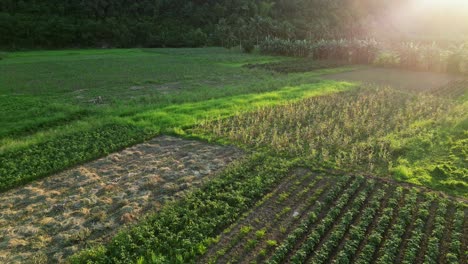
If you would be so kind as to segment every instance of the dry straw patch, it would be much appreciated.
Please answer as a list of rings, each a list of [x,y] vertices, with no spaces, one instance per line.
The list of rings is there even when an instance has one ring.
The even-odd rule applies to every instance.
[[[0,238],[0,263],[23,263],[34,259],[38,263],[63,262],[67,256],[87,246],[104,241],[114,234],[119,227],[134,222],[150,211],[157,211],[165,201],[179,196],[191,186],[200,184],[204,178],[217,172],[242,154],[237,148],[211,145],[200,142],[162,136],[147,142],[84,165],[7,192],[0,194]]]

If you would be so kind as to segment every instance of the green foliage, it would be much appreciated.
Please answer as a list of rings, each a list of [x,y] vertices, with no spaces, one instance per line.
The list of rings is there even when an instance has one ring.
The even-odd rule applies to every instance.
[[[266,234],[266,230],[264,229],[262,229],[255,232],[255,234],[256,238],[258,239],[262,239],[265,235]]]
[[[318,41],[296,40],[289,40],[267,38],[260,44],[260,52],[271,55],[278,55],[300,57],[309,57],[318,60],[338,60],[355,63],[369,63],[374,60],[377,50],[377,42],[374,40],[349,40],[345,39],[333,40],[325,40],[323,39]]]
[[[267,240],[266,243],[269,247],[276,247],[278,243],[277,242],[276,240]]]
[[[336,9],[334,2],[304,1],[286,1],[274,0],[264,1],[244,0],[240,1],[214,0],[207,2],[180,0],[146,0],[128,3],[123,0],[104,0],[98,1],[84,0],[79,3],[63,1],[59,2],[51,0],[36,2],[23,1],[19,2],[4,0],[0,6],[0,36],[0,47],[5,47],[10,49],[27,48],[90,47],[133,47],[137,46],[152,47],[195,47],[215,44],[230,47],[237,45],[249,48],[260,39],[270,36],[285,38],[293,37],[308,38],[340,36],[363,34],[363,22],[353,18],[359,12],[352,3],[341,3],[344,8]],[[380,9],[369,3],[360,3],[368,7],[368,14],[377,14]]]
[[[398,54],[388,51],[383,51],[379,53],[378,54],[374,61],[374,64],[378,66],[391,67],[397,67],[400,63],[400,58]]]
[[[375,217],[382,201],[386,194],[388,186],[385,186],[374,196],[370,202],[370,206],[363,211],[362,216],[360,222],[356,225],[351,227],[350,232],[349,230],[350,237],[345,243],[341,251],[337,253],[336,259],[334,263],[349,263],[349,260],[355,255],[360,243],[365,239],[364,235],[367,229]]]
[[[241,226],[240,233],[240,234],[245,235],[247,235],[250,231],[251,233],[252,227],[250,226],[243,226],[242,228]]]
[[[248,42],[244,42],[242,46],[243,51],[247,53],[251,53],[253,52],[255,48],[255,44],[251,41],[246,41]]]
[[[299,57],[308,57],[312,55],[312,49],[308,41],[304,40],[288,40],[276,38],[268,38],[260,43],[260,51],[265,54],[274,55],[290,56]]]
[[[391,263],[395,261],[396,255],[398,252],[399,246],[403,238],[403,235],[407,227],[410,223],[413,214],[416,213],[415,209],[417,205],[417,199],[418,193],[414,188],[409,194],[405,204],[403,208],[401,208],[398,214],[397,222],[391,227],[390,231],[390,235],[380,249],[380,256],[377,260],[377,263],[381,264],[386,263]]]
[[[265,54],[298,57],[308,57],[317,60],[336,60],[359,64],[373,64],[386,67],[398,67],[407,69],[455,73],[468,73],[468,50],[466,45],[445,47],[434,44],[421,44],[413,42],[389,43],[378,42],[372,39],[357,40],[342,39],[320,40],[316,41],[267,38],[260,45],[260,51]]]

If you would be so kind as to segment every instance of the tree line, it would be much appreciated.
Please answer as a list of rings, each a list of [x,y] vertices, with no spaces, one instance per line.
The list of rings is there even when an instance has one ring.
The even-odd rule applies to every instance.
[[[248,46],[255,44],[260,40],[269,37],[300,39],[311,39],[361,37],[365,35],[369,17],[378,17],[388,6],[387,1],[373,0],[143,0],[137,1],[121,0],[3,0],[0,3],[0,47],[8,49],[37,48],[92,47],[191,47],[220,45],[228,47],[238,45]]]

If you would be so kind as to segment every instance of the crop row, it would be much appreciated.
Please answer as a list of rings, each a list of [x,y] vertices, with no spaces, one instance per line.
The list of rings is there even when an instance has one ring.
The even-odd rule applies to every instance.
[[[291,167],[298,165],[285,159],[256,155],[242,163],[235,165],[201,189],[190,194],[178,202],[165,206],[161,211],[115,237],[108,245],[85,251],[71,259],[71,263],[191,263],[195,262],[208,263],[212,262],[221,263],[233,262],[240,263],[384,263],[405,262],[446,263],[462,263],[466,258],[463,254],[465,215],[463,206],[459,204],[454,215],[448,226],[448,208],[455,208],[455,202],[429,195],[415,188],[407,189],[392,183],[384,183],[376,179],[369,180],[362,177],[321,177],[310,174],[286,176]],[[429,223],[429,208],[434,209],[433,223]],[[227,232],[217,233],[231,225]]]
[[[344,194],[335,206],[334,206],[322,220],[312,231],[307,237],[301,246],[294,254],[291,258],[292,263],[303,263],[307,258],[312,253],[314,248],[319,244],[322,238],[327,231],[331,229],[331,228],[339,218],[342,213],[343,215],[344,223],[341,224],[345,226],[347,222],[351,221],[353,216],[365,201],[368,195],[374,186],[372,185],[367,185],[365,189],[360,192],[355,199],[352,199],[352,195],[349,193]],[[350,206],[349,211],[343,212],[343,209],[351,202]],[[354,193],[354,189],[352,189]]]
[[[325,208],[330,206],[335,199],[341,194],[346,184],[343,177],[343,179],[336,183],[334,188],[330,190],[325,198],[323,203],[318,202],[316,206],[312,211],[308,213],[306,218],[299,224],[297,228],[292,231],[282,243],[281,245],[277,247],[275,251],[268,261],[268,263],[272,264],[277,263],[281,263],[284,259],[288,253],[295,245],[299,239],[305,235],[308,229],[318,218],[318,217]],[[347,193],[345,193],[340,200],[344,199],[343,197],[349,197],[349,193],[358,188],[362,179],[356,179],[352,184],[347,190]],[[336,207],[340,202],[339,200],[335,205]]]
[[[449,248],[449,252],[446,255],[446,259],[448,263],[457,263],[462,262],[461,257],[467,252],[462,252],[462,243],[463,235],[467,236],[463,232],[463,226],[465,214],[463,206],[459,206],[455,214],[452,234],[451,235],[451,239]],[[466,261],[466,255],[464,260]]]
[[[325,216],[312,230],[306,229],[301,233],[305,234],[307,233],[305,240],[297,251],[293,252],[295,254],[290,258],[293,262],[305,260],[307,256],[310,251],[320,240],[322,236],[334,222],[334,221],[341,213],[343,208],[351,201],[353,196],[361,185],[362,184],[362,180],[357,179],[344,193],[333,206],[328,212]],[[288,251],[293,249],[291,247]],[[294,246],[295,243],[290,245]]]
[[[466,45],[454,46],[449,48],[436,45],[437,44],[421,44],[412,42],[390,43],[381,43],[371,39],[367,39],[361,40],[357,39],[351,40],[346,39],[310,41],[306,40],[290,40],[274,38],[266,38],[260,45],[261,52],[267,54],[300,57],[306,57],[316,60],[340,60],[360,64],[376,64],[382,66],[388,66],[431,71],[459,73],[462,72],[468,72],[468,48]]]
[[[441,199],[439,206],[436,212],[434,223],[434,227],[430,236],[427,248],[427,252],[424,259],[424,264],[437,264],[438,259],[440,250],[439,246],[445,229],[446,220],[445,219],[447,211],[447,203],[445,199]]]
[[[367,242],[358,256],[355,256],[355,263],[360,264],[370,263],[378,250],[381,244],[386,231],[387,231],[391,224],[393,216],[398,208],[399,202],[401,200],[404,198],[404,191],[402,187],[397,187],[388,202],[388,206],[383,210],[382,214],[379,218],[374,228],[367,238]]]
[[[340,222],[335,224],[336,225],[329,237],[325,241],[321,246],[319,250],[315,252],[311,259],[307,262],[312,263],[325,263],[328,259],[333,249],[338,245],[349,228],[351,226],[352,222],[362,209],[363,205],[375,186],[375,184],[372,179],[365,191],[358,196],[354,201],[351,208],[349,208]],[[384,196],[385,192],[379,192],[373,199],[374,205],[374,211],[380,203],[380,199]],[[371,213],[373,210],[370,209]]]
[[[429,208],[432,202],[432,198],[430,198],[419,204],[419,208],[417,212],[417,218],[413,224],[414,226],[411,236],[407,242],[406,248],[404,253],[404,257],[402,263],[408,264],[413,263],[416,259],[418,252],[419,252],[421,243],[424,236],[424,228],[427,221],[430,213]]]
[[[405,202],[405,206],[400,210],[398,216],[396,225],[393,225],[389,233],[389,236],[385,242],[385,243],[380,249],[380,256],[376,262],[380,264],[389,263],[393,263],[396,257],[401,242],[407,226],[410,224],[414,210],[417,205],[417,201],[418,191],[411,191],[408,197]]]
[[[315,188],[311,190],[312,186],[308,186],[301,191],[300,191],[292,202],[291,207],[288,207],[288,212],[280,215],[278,213],[272,221],[268,221],[260,231],[263,235],[260,237],[257,230],[256,236],[253,240],[249,240],[244,247],[245,249],[239,254],[244,257],[243,262],[249,262],[248,259],[251,258],[261,260],[265,258],[267,254],[272,252],[277,243],[278,238],[280,240],[285,233],[298,223],[303,216],[307,213],[308,209],[314,206],[320,198],[326,189],[322,187]],[[254,246],[249,246],[254,242]],[[278,233],[278,227],[281,229]],[[233,260],[237,260],[235,257]],[[266,246],[266,248],[261,248]]]
[[[254,250],[257,246],[263,242],[269,232],[275,227],[279,225],[281,219],[288,218],[287,215],[291,215],[292,208],[291,207],[299,201],[304,202],[300,205],[307,208],[311,204],[313,204],[318,197],[325,189],[316,186],[323,178],[307,173],[300,177],[293,177],[287,180],[288,184],[277,190],[269,195],[267,200],[259,204],[251,210],[251,212],[238,222],[242,223],[241,228],[224,231],[232,233],[234,237],[229,242],[227,245],[222,246],[223,243],[218,242],[222,247],[216,251],[214,255],[209,257],[206,262],[213,263],[217,262],[220,256],[224,259],[229,258],[233,261],[244,254],[239,254],[232,256],[237,251],[242,251],[247,254],[250,251]],[[265,213],[271,214],[271,221],[264,223],[259,218],[268,217]],[[313,191],[313,196],[307,198],[306,195]],[[288,219],[289,222],[295,219]]]
[[[360,243],[364,238],[364,236],[368,227],[371,223],[376,215],[378,210],[379,209],[388,189],[388,185],[382,189],[378,191],[376,196],[372,200],[369,207],[365,209],[360,220],[358,224],[352,227],[349,231],[349,238],[343,246],[342,250],[338,252],[336,257],[333,261],[333,263],[341,263],[339,264],[349,263],[351,259],[355,254],[358,249]]]

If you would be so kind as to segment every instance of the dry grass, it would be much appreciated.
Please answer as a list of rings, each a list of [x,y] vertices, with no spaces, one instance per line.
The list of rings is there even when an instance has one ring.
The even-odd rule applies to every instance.
[[[0,237],[6,237],[8,242],[0,243],[0,263],[21,262],[37,259],[36,263],[63,262],[66,257],[89,244],[104,241],[115,233],[120,226],[133,223],[148,211],[158,210],[166,199],[180,196],[180,188],[188,183],[196,185],[201,183],[203,178],[216,172],[241,154],[239,150],[232,148],[205,144],[200,142],[183,140],[170,137],[160,137],[153,140],[76,168],[7,192],[0,195]],[[198,177],[192,176],[198,173]]]

